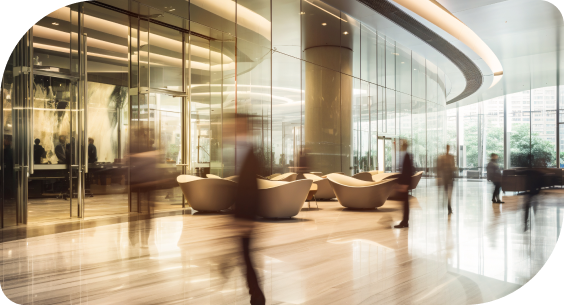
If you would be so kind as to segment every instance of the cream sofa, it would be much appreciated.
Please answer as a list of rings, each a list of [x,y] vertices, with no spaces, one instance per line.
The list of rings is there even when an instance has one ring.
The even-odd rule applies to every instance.
[[[257,212],[258,215],[265,218],[291,218],[299,213],[306,199],[312,184],[312,180],[299,180],[290,182],[280,181],[273,181],[257,179],[260,202]]]
[[[206,174],[206,177],[210,179],[222,179],[231,181],[236,182],[238,182],[238,177],[237,175],[224,178],[222,178],[216,175],[210,174]]]
[[[360,172],[362,173],[358,173],[352,176],[354,178],[365,181],[369,181],[369,182],[373,181],[372,178],[372,174],[369,172]]]
[[[295,173],[284,173],[286,174],[279,175],[274,177],[269,180],[272,181],[283,181],[288,182],[295,181],[297,177],[297,174]]]
[[[312,182],[318,186],[317,191],[315,195],[316,199],[321,200],[328,200],[334,198],[335,198],[335,194],[332,188],[328,179],[326,178],[322,178],[314,174],[304,174],[305,178],[314,181]]]
[[[415,189],[418,185],[422,177],[423,171],[422,171],[415,173],[411,178],[411,183],[409,187],[409,190],[411,190]]]
[[[377,173],[379,174],[372,175],[372,181],[377,182],[379,182],[388,179],[398,178],[400,175],[400,173]]]
[[[331,174],[327,177],[341,205],[349,208],[362,209],[372,209],[377,208],[383,205],[392,191],[396,183],[396,179],[388,179],[377,182],[369,182],[342,175]]]
[[[232,181],[224,179],[209,179],[188,175],[179,175],[177,180],[183,193],[192,209],[199,211],[218,211],[227,209],[233,205],[236,188],[236,183]]]

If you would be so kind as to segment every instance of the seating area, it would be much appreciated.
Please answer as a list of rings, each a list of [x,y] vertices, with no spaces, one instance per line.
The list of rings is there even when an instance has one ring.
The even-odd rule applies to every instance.
[[[181,175],[177,177],[177,181],[189,205],[195,210],[202,212],[215,212],[228,209],[232,206],[236,190],[236,183],[233,181],[225,179],[209,178],[207,179],[189,175]]]
[[[357,209],[374,209],[382,206],[388,198],[391,193],[396,182],[396,179],[387,179],[377,182],[364,181],[353,177],[348,177],[344,175],[330,174],[327,178],[329,180],[337,198],[342,206]]]
[[[513,168],[511,169],[503,170],[502,179],[502,190],[512,192],[524,192],[528,191],[527,187],[526,178],[526,168]],[[534,168],[532,169],[538,171],[543,174],[542,179],[542,187],[547,187],[564,186],[564,170],[559,168]]]
[[[317,207],[317,200],[328,201],[336,198],[343,207],[354,209],[375,209],[381,207],[389,199],[393,200],[394,186],[400,173],[384,173],[380,171],[371,171],[358,173],[352,176],[348,176],[343,173],[332,173],[325,176],[320,173],[303,173],[304,179],[297,179],[298,175],[294,173],[275,174],[268,177],[257,177],[257,181],[261,205],[257,213],[260,217],[272,219],[290,218],[298,214],[306,201],[315,201]],[[189,205],[195,210],[201,212],[217,212],[229,209],[233,206],[238,176],[232,176],[224,178],[213,174],[206,174],[206,178],[188,175],[181,175],[176,178]],[[420,182],[423,172],[418,172],[413,176],[409,190],[415,189]]]

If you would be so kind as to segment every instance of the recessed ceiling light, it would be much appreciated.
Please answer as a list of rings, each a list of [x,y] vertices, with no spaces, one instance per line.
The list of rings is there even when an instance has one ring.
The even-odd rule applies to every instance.
[[[174,7],[173,9],[170,9],[169,12],[175,11]]]
[[[328,25],[325,23],[320,24],[323,26],[324,26]]]
[[[348,35],[348,32],[346,31],[342,34],[347,35]]]
[[[304,12],[299,13],[302,15],[303,15],[306,13]]]
[[[56,26],[57,26],[60,24],[56,22],[51,23]]]

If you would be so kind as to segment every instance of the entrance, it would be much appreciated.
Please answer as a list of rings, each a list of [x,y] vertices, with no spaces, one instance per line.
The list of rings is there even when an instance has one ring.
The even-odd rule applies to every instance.
[[[378,170],[388,173],[391,172],[396,172],[398,168],[396,160],[397,160],[397,143],[396,138],[392,138],[386,137],[380,136],[382,137],[378,137]]]

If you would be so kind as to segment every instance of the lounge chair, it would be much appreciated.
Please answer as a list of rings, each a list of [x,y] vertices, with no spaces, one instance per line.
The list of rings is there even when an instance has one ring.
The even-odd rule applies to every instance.
[[[377,182],[372,182],[364,181],[351,177],[335,174],[328,175],[328,179],[341,205],[349,208],[360,209],[372,209],[377,208],[383,205],[394,188],[393,187],[396,183],[396,179],[388,179]]]
[[[224,178],[222,178],[216,175],[210,174],[206,174],[206,177],[210,179],[220,179],[229,180],[234,182],[238,182],[238,177],[240,176],[234,175],[236,176],[231,176]]]
[[[290,182],[280,181],[272,181],[257,179],[258,186],[259,190],[260,204],[258,208],[257,214],[262,217],[267,218],[291,218],[299,213],[308,195],[312,184],[312,180],[299,180]]]
[[[411,183],[409,187],[409,190],[412,190],[416,188],[420,181],[423,173],[423,171],[421,171],[414,174],[411,179]]]
[[[322,178],[314,174],[303,174],[306,179],[312,180],[314,184],[316,184],[318,188],[315,197],[320,200],[322,199],[327,200],[334,198],[335,198],[335,194],[332,188],[328,179],[326,178]]]
[[[372,174],[369,172],[362,172],[354,175],[352,177],[363,181],[367,181],[372,182]]]
[[[283,181],[288,182],[295,181],[297,176],[297,174],[295,173],[284,173],[286,174],[279,175],[274,177],[269,180],[272,181]]]
[[[372,181],[377,182],[379,182],[387,179],[391,179],[398,178],[400,175],[400,173],[380,173],[372,176]]]
[[[188,175],[179,175],[177,180],[183,193],[192,209],[199,211],[219,211],[227,209],[232,206],[236,190],[236,183],[230,180],[213,178],[209,179]]]

